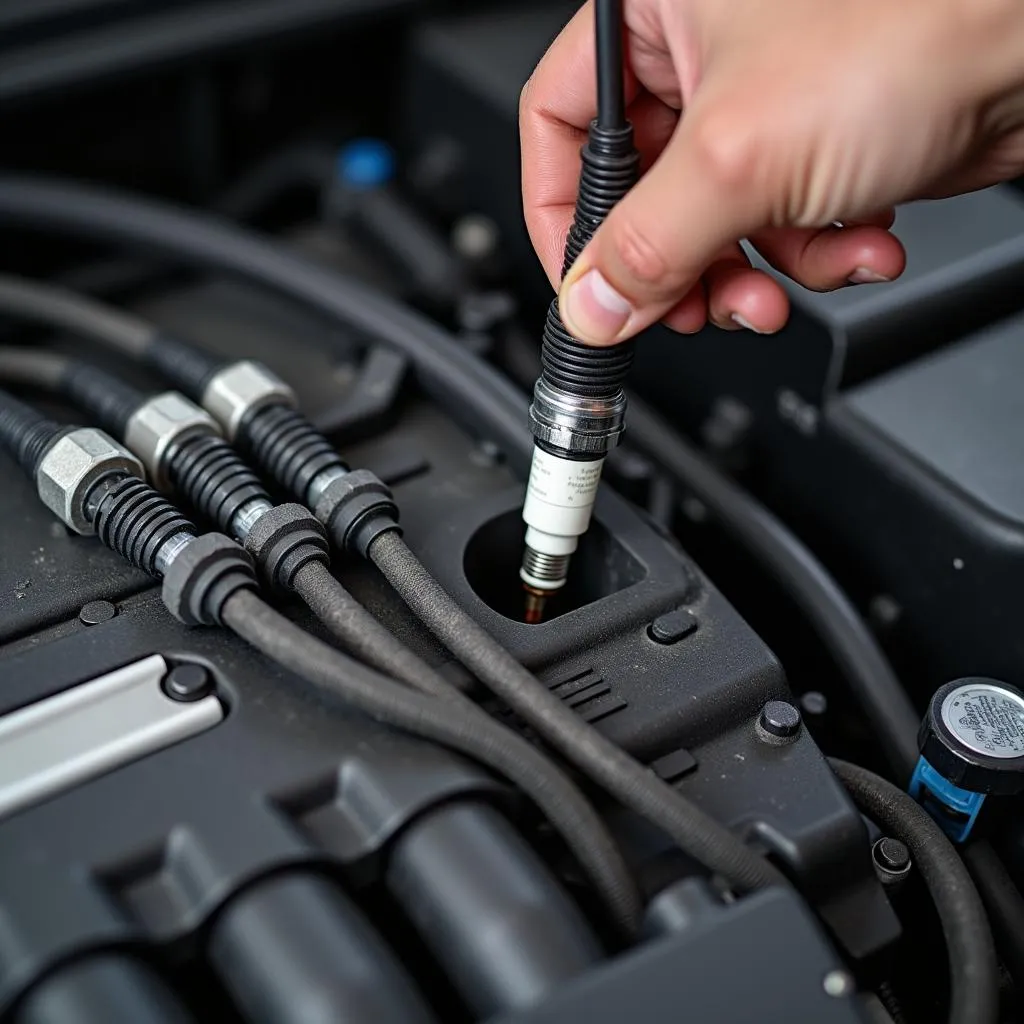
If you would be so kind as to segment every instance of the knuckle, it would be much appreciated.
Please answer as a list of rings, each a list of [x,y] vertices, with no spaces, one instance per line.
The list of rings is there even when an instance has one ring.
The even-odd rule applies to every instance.
[[[689,142],[692,158],[700,170],[719,190],[728,194],[736,193],[750,186],[759,173],[760,159],[758,141],[750,131],[737,130],[737,125],[744,123],[730,113],[729,116],[705,116],[693,125],[689,133]]]
[[[613,245],[622,269],[634,282],[648,292],[670,292],[678,282],[671,263],[658,244],[653,241],[648,232],[634,221],[622,218],[612,222]]]
[[[534,87],[534,80],[532,75],[522,87],[519,95],[518,110],[519,119],[521,123],[526,119],[530,112],[532,105],[532,99]]]

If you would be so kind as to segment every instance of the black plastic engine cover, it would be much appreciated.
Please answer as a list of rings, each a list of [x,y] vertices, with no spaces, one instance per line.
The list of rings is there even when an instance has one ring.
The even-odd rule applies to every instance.
[[[821,1024],[864,1024],[869,1019],[852,994],[852,985],[843,990],[844,972],[827,948],[813,920],[792,894],[776,891],[758,894],[727,907],[715,902],[695,882],[684,882],[663,893],[659,900],[671,917],[670,903],[678,908],[677,927],[635,952],[567,986],[560,995],[535,1010],[501,1019],[497,1024],[560,1024],[567,1021],[586,1021],[590,1024],[619,1024],[626,1019],[643,1024],[674,1024],[681,1019],[721,1022],[788,1021]],[[727,979],[735,964],[743,974],[742,982],[731,984]],[[785,934],[785,944],[776,940]]]

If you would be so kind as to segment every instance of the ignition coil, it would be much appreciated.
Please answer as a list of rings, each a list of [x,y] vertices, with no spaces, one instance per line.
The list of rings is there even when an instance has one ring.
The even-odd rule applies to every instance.
[[[626,402],[623,384],[633,361],[632,341],[606,348],[587,347],[569,333],[560,316],[557,298],[550,304],[544,329],[541,357],[543,370],[535,386],[530,415],[534,452],[523,515],[527,528],[520,575],[526,595],[525,620],[534,624],[542,619],[547,598],[566,584],[572,555],[588,529],[607,452],[616,445],[623,430]],[[562,274],[568,272],[599,225],[638,179],[639,157],[625,110],[621,0],[597,0],[595,7],[598,98],[598,112],[581,152],[581,175],[574,218],[566,243]]]

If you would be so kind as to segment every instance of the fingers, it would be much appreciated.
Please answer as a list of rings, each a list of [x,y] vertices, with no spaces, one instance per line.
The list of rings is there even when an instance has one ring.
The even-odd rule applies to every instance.
[[[752,268],[746,255],[738,244],[733,244],[718,254],[706,270],[700,283],[692,288],[685,298],[664,316],[662,323],[680,333],[696,333],[708,321],[725,330],[745,329],[764,334],[774,333],[784,325],[789,311],[788,299],[780,285],[764,272]]]
[[[703,281],[699,281],[676,306],[671,309],[665,316],[662,322],[668,327],[678,333],[685,334],[696,334],[706,325],[708,314],[707,297]]]
[[[584,134],[573,132],[571,141],[565,144],[557,131],[548,134],[549,124],[545,123],[542,134],[528,142],[524,122],[523,152],[524,211],[531,239],[555,291],[560,282],[565,240],[573,217],[579,182],[579,151]],[[628,107],[637,146],[641,154],[641,172],[645,171],[654,161],[671,138],[679,119],[679,114],[650,94],[643,93]]]
[[[596,112],[592,7],[588,4],[576,15],[548,51],[525,88],[520,102],[520,126],[524,214],[531,240],[553,287],[557,289],[560,278],[564,245],[577,195],[580,164],[578,151],[585,140],[587,127]],[[649,93],[639,91],[631,78],[627,88],[630,118],[644,169],[652,163],[671,137],[678,119],[678,113]]]
[[[721,251],[767,221],[764,190],[757,188],[756,152],[747,144],[748,136],[736,129],[745,122],[740,112],[720,103],[710,118],[693,107],[681,121],[671,141],[652,168],[612,212],[567,276],[560,293],[560,309],[567,326],[580,340],[597,345],[617,343],[666,316],[687,295]],[[743,285],[742,267],[738,286],[731,274],[718,285],[734,292]]]
[[[592,4],[586,4],[573,18],[551,46],[523,90],[519,111],[524,213],[532,243],[554,288],[558,286],[564,241],[572,215],[579,171],[579,150],[585,138],[585,130],[596,111]]]
[[[780,271],[806,287],[816,291],[830,291],[848,284],[876,283],[894,280],[905,269],[906,255],[901,243],[883,227],[865,225],[813,229],[777,228],[765,229],[754,234],[750,240],[769,263]],[[884,223],[888,216],[880,216],[877,223]]]
[[[896,216],[895,208],[891,207],[870,215],[847,219],[837,224],[838,227],[873,226],[889,230],[895,222]]]
[[[718,327],[728,330],[746,329],[761,334],[775,333],[785,325],[789,311],[788,298],[780,285],[762,271],[754,269],[740,247],[735,245],[735,252],[713,262],[705,273],[705,287],[709,296],[708,309],[709,320]]]

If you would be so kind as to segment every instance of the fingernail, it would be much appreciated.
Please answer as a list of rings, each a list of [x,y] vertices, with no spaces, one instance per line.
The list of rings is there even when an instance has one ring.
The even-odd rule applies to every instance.
[[[735,323],[742,328],[758,334],[765,334],[766,332],[761,330],[756,327],[744,317],[740,313],[732,313],[730,319]]]
[[[854,284],[886,283],[892,280],[867,268],[861,267],[855,270],[848,278],[849,283]]]
[[[626,324],[633,311],[630,303],[612,287],[597,269],[590,269],[570,285],[563,297],[561,311],[568,330],[581,340],[595,344],[607,344],[614,341]]]

